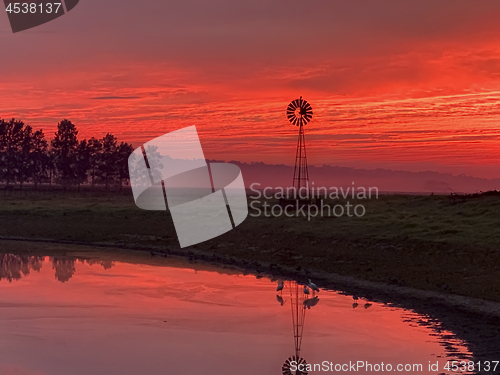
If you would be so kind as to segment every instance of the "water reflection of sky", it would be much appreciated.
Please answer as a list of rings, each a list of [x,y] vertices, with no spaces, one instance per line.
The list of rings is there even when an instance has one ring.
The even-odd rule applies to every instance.
[[[294,353],[292,318],[288,291],[283,292],[284,306],[276,301],[276,284],[265,278],[258,279],[231,271],[204,266],[204,270],[194,270],[195,265],[176,260],[170,267],[118,262],[45,257],[17,259],[0,256],[0,375],[10,375],[167,374],[280,374],[283,362]],[[425,368],[429,362],[446,361],[446,352],[441,340],[430,328],[416,323],[426,318],[401,309],[391,308],[375,303],[365,310],[362,304],[354,310],[352,297],[322,290],[319,294],[320,302],[306,313],[301,355],[310,363],[329,361],[340,363],[360,360],[375,363],[423,363]],[[467,352],[459,343],[454,343],[460,352]]]

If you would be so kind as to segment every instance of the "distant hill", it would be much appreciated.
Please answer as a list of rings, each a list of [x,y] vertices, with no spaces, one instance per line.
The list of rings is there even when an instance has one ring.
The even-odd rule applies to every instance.
[[[355,186],[372,187],[377,187],[380,192],[432,193],[443,194],[454,192],[459,193],[472,193],[491,190],[500,189],[500,179],[489,179],[470,176],[463,174],[457,175],[447,174],[430,171],[418,172],[384,169],[378,169],[372,170],[324,165],[320,166],[309,166],[310,181],[314,182],[314,186],[337,187],[344,187],[351,186],[354,181]],[[291,186],[293,177],[293,167],[281,164],[266,164],[261,162],[251,163],[246,163],[235,161],[228,161],[239,166],[243,173],[245,184],[248,188],[252,183],[261,183],[261,188],[268,187],[282,187]],[[211,160],[212,163],[218,160]]]

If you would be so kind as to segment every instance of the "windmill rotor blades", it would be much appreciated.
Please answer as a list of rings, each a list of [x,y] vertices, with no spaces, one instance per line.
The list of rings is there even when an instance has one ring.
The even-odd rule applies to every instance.
[[[299,99],[295,99],[288,105],[287,110],[287,117],[290,123],[294,125],[301,126],[306,124],[310,122],[312,118],[313,113],[311,105],[301,97]]]

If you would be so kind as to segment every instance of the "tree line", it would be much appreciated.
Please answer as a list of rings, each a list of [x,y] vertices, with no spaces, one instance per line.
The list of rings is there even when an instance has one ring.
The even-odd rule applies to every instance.
[[[118,143],[116,137],[109,133],[101,139],[94,138],[79,140],[77,127],[70,121],[65,119],[58,124],[57,131],[51,141],[47,140],[42,130],[34,130],[32,126],[26,124],[22,121],[13,119],[8,122],[0,118],[0,182],[8,187],[18,184],[21,188],[28,183],[33,184],[36,190],[41,184],[59,184],[66,188],[86,184],[93,187],[98,184],[103,185],[108,189],[113,186],[121,187],[129,180],[128,157],[133,151],[133,146],[125,142]]]
[[[45,256],[16,255],[14,254],[0,254],[0,282],[3,278],[9,282],[16,280],[20,280],[23,276],[28,276],[32,270],[33,270],[39,273],[45,260]],[[55,271],[55,278],[61,282],[65,282],[72,278],[76,272],[75,263],[78,261],[83,264],[87,264],[91,266],[95,264],[100,264],[106,271],[114,266],[114,262],[109,260],[95,260],[79,258],[66,258],[50,257],[48,261],[52,262],[52,267]]]

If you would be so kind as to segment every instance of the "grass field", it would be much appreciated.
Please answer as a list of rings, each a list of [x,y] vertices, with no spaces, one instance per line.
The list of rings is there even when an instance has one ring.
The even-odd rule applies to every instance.
[[[445,196],[398,196],[381,196],[377,199],[360,201],[367,208],[365,217],[317,217],[308,221],[305,217],[289,218],[283,216],[275,218],[249,217],[236,229],[214,239],[184,250],[189,257],[190,251],[202,252],[226,259],[246,260],[250,269],[254,261],[299,268],[303,270],[333,272],[365,279],[486,299],[500,302],[500,197],[479,197],[456,202]],[[41,238],[89,243],[101,243],[129,247],[180,250],[171,218],[168,212],[143,211],[135,207],[130,192],[117,193],[87,192],[30,193],[26,196],[0,195],[0,237]]]

